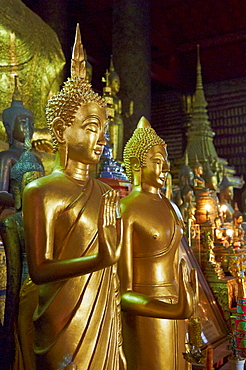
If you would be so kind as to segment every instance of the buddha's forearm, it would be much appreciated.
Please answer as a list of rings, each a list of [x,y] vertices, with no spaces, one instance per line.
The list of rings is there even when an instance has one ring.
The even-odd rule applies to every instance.
[[[185,304],[185,300],[182,300],[174,304],[170,304],[150,297],[139,293],[132,292],[128,292],[123,294],[121,300],[121,304],[123,311],[127,311],[132,314],[142,316],[159,318],[168,319],[184,319],[190,317],[192,314],[192,307]]]
[[[33,265],[31,260],[29,264],[29,269],[30,275],[34,283],[38,285],[54,281],[72,278],[78,276],[87,274],[101,269],[105,267],[105,265],[102,260],[98,255],[99,254],[95,254],[90,256],[73,259],[65,260],[47,260],[39,264]]]

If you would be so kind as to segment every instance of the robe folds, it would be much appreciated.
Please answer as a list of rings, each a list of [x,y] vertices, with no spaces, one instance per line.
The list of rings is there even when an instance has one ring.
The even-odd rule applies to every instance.
[[[79,370],[90,369],[116,370],[120,368],[121,346],[121,329],[119,283],[115,264],[109,267],[87,274],[62,280],[39,285],[39,301],[33,316],[35,329],[34,351],[36,356],[36,369],[56,370],[70,368]],[[56,238],[56,229],[54,233],[55,244],[52,253],[55,260],[67,260],[91,255],[98,252],[98,215],[101,196],[108,190],[108,186],[97,180],[91,179],[90,186],[60,212],[55,221],[63,226],[63,230]],[[90,240],[85,246],[80,240]],[[47,255],[52,252],[47,250]],[[56,243],[62,239],[62,243]]]

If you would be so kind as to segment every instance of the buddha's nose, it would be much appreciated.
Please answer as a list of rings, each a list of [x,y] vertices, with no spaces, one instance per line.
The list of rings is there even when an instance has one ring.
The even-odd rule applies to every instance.
[[[104,131],[101,131],[101,132],[98,139],[98,144],[100,145],[104,145],[102,146],[106,145],[107,141],[105,137],[105,135]]]
[[[169,162],[165,161],[163,163],[162,171],[165,172],[170,172],[170,167]]]

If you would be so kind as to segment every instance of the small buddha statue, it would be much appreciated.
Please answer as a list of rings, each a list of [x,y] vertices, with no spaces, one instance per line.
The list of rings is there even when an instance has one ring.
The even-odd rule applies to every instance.
[[[191,212],[191,208],[193,208],[194,194],[193,190],[189,185],[185,185],[181,190],[181,198],[183,203],[179,206],[180,211],[182,215],[183,219],[185,223],[188,221],[189,216]]]
[[[14,205],[13,194],[11,194],[10,185],[10,175],[11,169],[17,162],[25,149],[24,144],[27,128],[31,139],[34,129],[34,122],[32,112],[25,108],[23,105],[18,88],[17,81],[17,76],[15,82],[15,88],[13,96],[13,100],[10,107],[4,110],[2,114],[3,123],[5,127],[7,134],[9,145],[9,149],[0,152],[0,205],[2,210],[7,207],[13,207]],[[41,159],[39,161],[41,166],[42,164]]]
[[[214,222],[214,235],[213,240],[214,238],[214,243],[215,247],[219,247],[223,246],[227,247],[229,246],[226,238],[225,231],[222,226],[221,216],[220,218],[219,214],[215,219]]]
[[[210,203],[209,201],[210,207],[210,216],[212,223],[213,223],[216,217],[219,216],[219,199],[217,194],[218,192],[218,185],[216,173],[212,172],[210,168],[207,168],[204,175],[205,183],[205,185],[208,190],[208,194],[210,198]]]
[[[205,181],[202,176],[203,174],[203,167],[201,163],[197,160],[195,165],[194,168],[194,172],[193,187],[195,191],[204,189],[205,187]]]
[[[194,294],[186,272],[184,260],[179,263],[179,248],[183,230],[183,221],[177,206],[164,196],[161,192],[169,169],[165,142],[154,132],[146,118],[142,117],[136,129],[125,147],[123,156],[126,169],[126,174],[133,186],[132,192],[127,196],[121,199],[121,211],[123,223],[123,240],[122,251],[119,263],[119,273],[122,298],[121,302],[123,313],[123,343],[127,361],[128,369],[154,370],[164,368],[168,370],[185,370],[188,366],[182,355],[185,350],[185,331],[184,320],[192,315]]]
[[[52,135],[56,156],[56,166],[51,174],[36,180],[26,186],[23,197],[23,209],[27,259],[30,276],[34,284],[38,285],[39,302],[34,313],[35,338],[33,347],[36,359],[36,369],[107,369],[115,370],[127,368],[122,350],[119,287],[116,264],[120,253],[120,222],[118,218],[117,205],[118,200],[117,193],[107,185],[90,176],[90,166],[98,163],[106,141],[104,136],[107,127],[106,102],[94,91],[86,80],[85,63],[79,28],[77,27],[71,67],[71,78],[68,78],[60,92],[52,96],[48,103],[46,113],[48,126]]]
[[[225,223],[229,223],[233,221],[233,216],[234,210],[232,204],[234,194],[233,185],[230,181],[226,175],[224,175],[222,181],[219,186],[220,192],[220,208],[222,209],[223,213],[223,220]]]
[[[109,126],[110,138],[110,144],[112,148],[113,152],[113,157],[118,161],[122,161],[123,144],[123,140],[124,128],[122,114],[122,103],[117,95],[120,89],[120,79],[117,73],[115,72],[112,58],[111,56],[109,75],[108,74],[109,87],[111,88],[111,92],[113,100],[114,114],[113,125]]]
[[[242,226],[243,219],[243,215],[239,210],[237,203],[235,203],[233,217],[233,229],[234,233],[233,234],[233,244],[234,248],[240,248],[244,246],[245,242],[244,238],[245,234],[245,232]]]
[[[185,154],[185,162],[181,168],[181,169],[178,176],[179,178],[179,186],[181,190],[185,185],[192,186],[193,186],[194,176],[194,174],[191,168],[188,163],[188,156],[186,151]]]

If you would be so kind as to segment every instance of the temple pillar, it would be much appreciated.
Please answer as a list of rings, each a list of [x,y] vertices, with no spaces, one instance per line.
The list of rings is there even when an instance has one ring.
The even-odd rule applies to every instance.
[[[120,78],[121,86],[119,94],[118,94],[122,101],[122,109],[124,124],[124,143],[129,139],[139,120],[143,115],[150,121],[151,103],[151,59],[150,36],[150,9],[149,0],[114,0],[113,9],[112,51],[115,69]],[[131,100],[134,102],[134,111],[132,115],[128,114]]]

